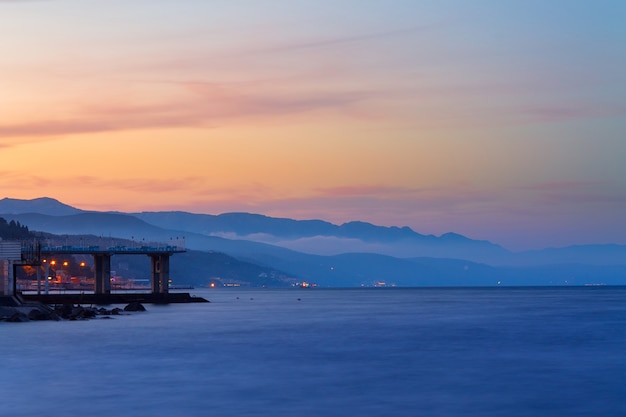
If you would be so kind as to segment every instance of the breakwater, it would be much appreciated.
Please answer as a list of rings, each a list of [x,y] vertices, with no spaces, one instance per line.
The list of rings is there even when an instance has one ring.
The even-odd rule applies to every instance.
[[[201,297],[192,296],[188,293],[121,293],[105,294],[83,293],[57,293],[55,294],[22,294],[21,297],[26,301],[34,301],[46,304],[94,304],[98,305],[125,304],[136,302],[152,304],[187,303],[204,302],[209,302]]]
[[[100,315],[106,316],[115,315],[122,311],[143,311],[143,304],[195,303],[208,301],[201,297],[192,296],[188,293],[166,293],[162,294],[144,293],[96,294],[75,294],[34,294],[0,297],[0,321],[18,322],[31,321],[68,319],[72,320],[93,318]],[[101,306],[127,304],[124,309],[116,308],[109,310]]]

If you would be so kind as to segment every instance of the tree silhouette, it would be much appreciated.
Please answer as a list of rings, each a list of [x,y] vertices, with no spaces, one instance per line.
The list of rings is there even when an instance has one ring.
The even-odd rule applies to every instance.
[[[8,223],[5,218],[0,217],[0,238],[7,240],[22,240],[34,237],[33,233],[30,232],[27,226],[23,225],[16,221],[12,220]]]

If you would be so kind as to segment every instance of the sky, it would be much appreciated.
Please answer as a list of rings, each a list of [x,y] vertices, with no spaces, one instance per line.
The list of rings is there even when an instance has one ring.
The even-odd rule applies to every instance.
[[[626,0],[607,0],[390,0],[0,0],[0,197],[27,199],[47,196],[86,210],[148,211],[179,210],[201,213],[248,212],[299,219],[323,219],[337,224],[357,220],[388,226],[407,226],[424,235],[454,232],[519,250],[577,244],[626,243]]]

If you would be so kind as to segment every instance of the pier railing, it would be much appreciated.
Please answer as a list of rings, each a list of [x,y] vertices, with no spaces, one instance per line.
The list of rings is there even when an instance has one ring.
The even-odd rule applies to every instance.
[[[187,250],[183,247],[171,245],[159,246],[119,246],[121,245],[104,247],[98,246],[63,245],[59,246],[41,246],[41,255],[50,254],[128,254],[147,254],[145,255],[167,253],[171,254],[176,253],[181,253]]]

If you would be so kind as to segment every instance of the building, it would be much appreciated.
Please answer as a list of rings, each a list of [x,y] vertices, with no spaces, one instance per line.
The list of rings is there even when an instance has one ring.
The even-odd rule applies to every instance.
[[[14,265],[21,262],[21,246],[20,242],[14,241],[6,241],[0,239],[0,296],[5,295],[14,295],[14,282],[15,278],[14,273]]]

